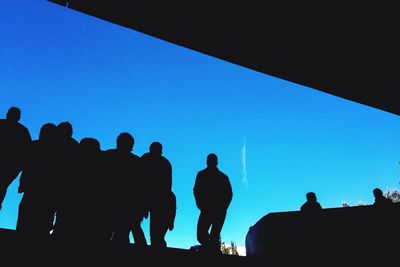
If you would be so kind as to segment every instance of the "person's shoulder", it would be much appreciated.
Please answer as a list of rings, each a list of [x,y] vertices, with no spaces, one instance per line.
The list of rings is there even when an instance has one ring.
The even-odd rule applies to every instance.
[[[201,169],[203,170],[199,170],[196,175],[196,178],[199,178],[207,176],[206,173],[207,175],[207,169]]]
[[[130,153],[130,155],[131,159],[136,160],[140,160],[140,157],[137,155],[133,153]]]
[[[149,158],[150,154],[151,153],[148,152],[144,153],[141,157],[142,159],[146,159]]]
[[[28,129],[25,125],[20,122],[17,122],[18,127],[19,127],[24,130],[28,131]]]
[[[110,149],[108,149],[103,151],[104,156],[105,155],[108,155],[116,153],[118,151],[114,148]]]
[[[307,206],[307,202],[306,202],[302,204],[300,208],[301,211],[304,211],[305,210]]]
[[[228,175],[220,170],[218,168],[218,173],[223,177],[226,179],[229,179]]]
[[[198,171],[198,174],[204,174],[208,173],[209,169],[208,171],[208,168],[204,168],[204,169]]]
[[[30,134],[28,128],[26,126],[19,122],[14,123],[14,127],[13,125],[14,129],[15,129],[21,133],[28,134]]]
[[[320,203],[316,201],[313,205],[313,208],[316,210],[322,210],[323,209]]]
[[[170,162],[166,157],[162,156],[161,157],[162,161],[166,164],[171,166],[171,163]]]

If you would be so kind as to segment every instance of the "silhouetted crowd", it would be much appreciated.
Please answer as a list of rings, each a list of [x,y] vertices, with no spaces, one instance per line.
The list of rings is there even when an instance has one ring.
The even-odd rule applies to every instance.
[[[172,189],[172,167],[168,159],[162,155],[162,143],[152,142],[148,152],[139,157],[132,152],[135,143],[132,135],[126,132],[117,135],[115,148],[103,151],[100,147],[100,142],[93,138],[84,138],[79,142],[73,138],[73,127],[68,121],[57,124],[47,123],[41,127],[38,140],[32,140],[27,128],[20,123],[21,111],[16,107],[11,107],[8,111],[5,119],[0,120],[0,151],[1,155],[0,176],[0,209],[10,183],[20,174],[18,192],[23,194],[19,207],[16,229],[20,236],[29,240],[41,241],[49,239],[65,242],[115,243],[122,244],[130,243],[129,236],[131,232],[136,246],[146,246],[147,242],[141,224],[143,220],[149,218],[150,222],[150,242],[153,247],[166,247],[165,234],[173,230],[176,213],[176,197]],[[201,212],[199,217],[197,234],[200,244],[211,251],[219,251],[220,233],[233,195],[229,178],[217,168],[218,160],[216,155],[211,153],[207,158],[207,168],[198,172],[194,187],[194,195],[196,203]]]

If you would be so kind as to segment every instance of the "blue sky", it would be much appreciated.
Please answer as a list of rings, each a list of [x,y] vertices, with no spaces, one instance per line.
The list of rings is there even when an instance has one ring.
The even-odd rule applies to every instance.
[[[19,106],[22,110],[22,123],[28,127],[33,138],[37,139],[40,126],[47,122],[69,121],[74,125],[74,138],[93,137],[100,141],[102,149],[113,148],[118,134],[126,130],[135,137],[136,143],[133,152],[142,156],[152,141],[160,141],[164,147],[164,154],[171,162],[173,169],[173,189],[177,197],[177,213],[175,229],[166,235],[168,246],[186,248],[196,244],[196,225],[199,212],[195,205],[192,189],[197,171],[204,168],[206,155],[212,152],[219,156],[219,168],[230,177],[234,195],[222,233],[222,240],[226,242],[234,241],[242,247],[248,229],[267,213],[297,210],[305,200],[305,193],[315,191],[323,208],[338,207],[345,201],[352,205],[362,202],[368,204],[373,202],[372,189],[378,186],[384,190],[398,188],[400,180],[400,143],[398,137],[400,130],[400,117],[392,114],[352,102],[241,67],[53,4],[46,1],[20,0],[7,1],[0,0],[0,115],[4,116],[9,106]],[[18,178],[10,187],[0,215],[0,227],[15,229],[18,206],[21,196],[17,192]],[[148,237],[148,220],[144,220],[143,227]]]

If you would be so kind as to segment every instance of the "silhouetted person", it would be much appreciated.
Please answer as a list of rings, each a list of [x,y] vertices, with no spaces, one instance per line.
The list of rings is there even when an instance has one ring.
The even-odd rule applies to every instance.
[[[77,171],[74,177],[70,177],[72,187],[70,190],[71,197],[69,197],[67,214],[64,214],[64,223],[62,231],[64,233],[62,237],[63,241],[67,239],[73,241],[87,244],[89,242],[93,244],[103,243],[109,241],[106,236],[108,232],[109,228],[107,224],[108,220],[103,217],[105,206],[109,204],[104,198],[104,188],[102,182],[102,168],[103,164],[101,157],[100,142],[93,138],[84,138],[80,141],[77,156]],[[55,234],[60,234],[59,220],[56,224]],[[63,211],[61,208],[60,215]]]
[[[40,130],[39,139],[30,143],[26,152],[26,157],[22,169],[18,190],[19,193],[24,193],[19,206],[18,217],[16,230],[23,238],[32,238],[38,241],[47,239],[50,235],[50,232],[53,227],[53,222],[55,210],[55,195],[53,184],[56,184],[53,167],[55,162],[57,134],[57,129],[55,125],[51,123],[45,123]]]
[[[231,202],[233,196],[232,189],[228,176],[222,172],[217,168],[218,162],[218,157],[214,154],[209,154],[207,157],[207,168],[198,172],[196,178],[194,188],[194,195],[197,207],[200,209],[200,213],[197,226],[197,238],[203,249],[201,250],[220,253],[220,235],[226,216],[227,210]]]
[[[74,214],[74,198],[80,185],[79,176],[79,142],[73,138],[73,128],[70,122],[66,121],[58,124],[57,129],[58,138],[57,143],[57,149],[56,162],[54,167],[56,171],[54,174],[57,178],[57,182],[55,190],[56,194],[56,218],[54,228],[53,237],[60,241],[66,241],[72,238],[72,229],[73,229],[77,219]]]
[[[21,167],[25,151],[31,140],[31,136],[27,128],[19,122],[21,115],[20,109],[16,107],[9,108],[5,119],[0,119],[0,157],[1,161],[0,170],[0,210],[1,210],[3,201],[6,195],[7,189],[16,178],[21,171]]]
[[[167,246],[165,239],[165,235],[170,227],[171,202],[172,190],[172,167],[168,159],[162,156],[162,145],[158,142],[154,142],[150,145],[149,152],[142,155],[142,162],[144,167],[143,171],[143,175],[146,179],[148,187],[148,194],[150,218],[150,232],[151,246],[161,248]]]
[[[147,209],[142,195],[144,191],[144,187],[140,175],[141,171],[140,158],[131,152],[134,146],[134,139],[130,134],[125,132],[120,134],[117,139],[117,144],[116,149],[110,149],[105,152],[105,164],[108,164],[106,173],[110,182],[111,200],[112,231],[112,235],[111,239],[115,243],[125,244],[129,243],[129,234],[131,230],[135,245],[142,246],[146,245],[146,240],[141,225],[143,218],[147,216]]]
[[[317,200],[316,194],[313,192],[308,192],[306,195],[306,197],[307,201],[301,206],[300,210],[303,212],[307,212],[312,213],[319,212],[323,209],[322,208],[320,204]]]
[[[393,203],[394,202],[390,199],[385,197],[383,194],[382,190],[378,188],[376,188],[373,190],[373,194],[375,198],[373,205],[373,206],[382,208],[387,207],[391,207]]]

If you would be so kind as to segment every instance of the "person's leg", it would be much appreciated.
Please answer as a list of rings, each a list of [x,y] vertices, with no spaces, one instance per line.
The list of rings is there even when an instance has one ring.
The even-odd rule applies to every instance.
[[[165,240],[165,237],[168,230],[168,218],[169,217],[165,216],[164,217],[165,220],[162,221],[162,225],[160,227],[160,238],[162,247],[167,247],[167,244]]]
[[[143,231],[140,224],[141,222],[139,219],[138,221],[134,223],[131,229],[134,240],[135,245],[142,246],[146,246],[147,244],[147,242]]]
[[[213,214],[213,222],[210,233],[210,245],[212,246],[213,250],[219,250],[220,248],[220,235],[226,216],[226,211],[221,211]]]
[[[153,208],[150,212],[150,241],[152,246],[155,247],[161,247],[163,246],[162,237],[162,226],[160,214],[159,210]]]
[[[200,244],[204,246],[205,245],[207,245],[210,239],[209,230],[211,223],[209,217],[206,212],[202,211],[199,216],[198,220],[197,229],[197,239]]]
[[[18,212],[17,222],[16,226],[16,230],[21,236],[26,231],[27,219],[29,210],[26,208],[28,200],[27,201],[28,196],[25,194],[24,194],[20,202]]]

